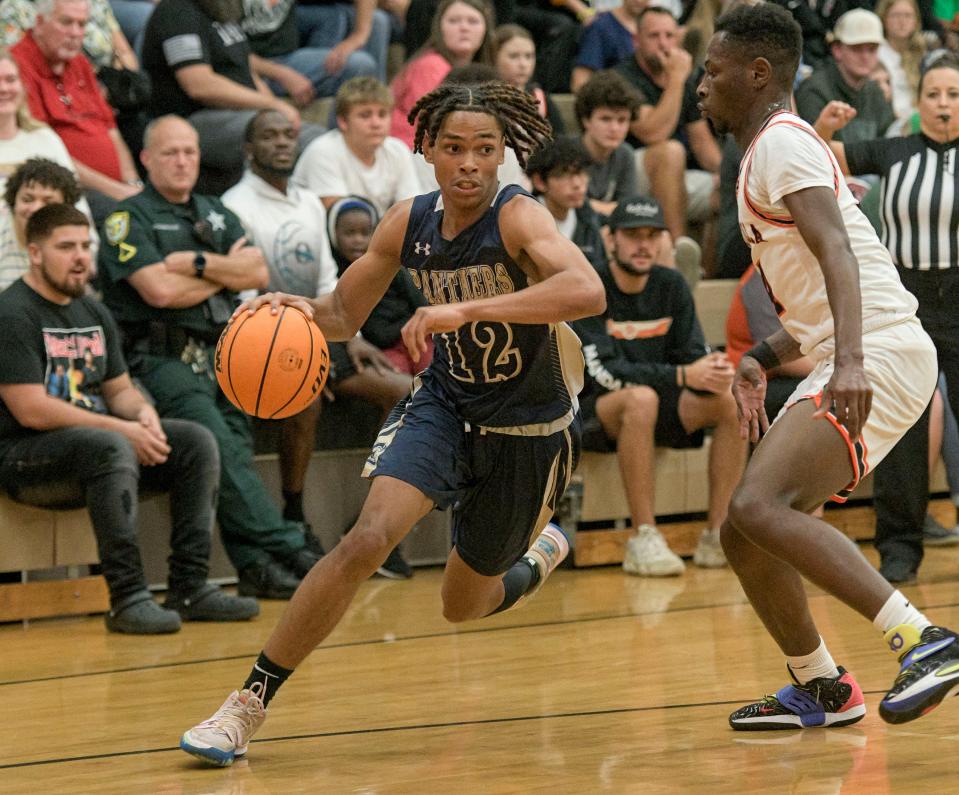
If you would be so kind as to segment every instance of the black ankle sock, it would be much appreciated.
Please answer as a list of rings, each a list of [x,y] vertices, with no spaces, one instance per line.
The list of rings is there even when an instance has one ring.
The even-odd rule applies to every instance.
[[[302,499],[302,492],[291,492],[283,490],[284,505],[283,514],[283,518],[290,521],[299,522],[304,522],[304,517]]]
[[[503,577],[504,591],[504,600],[493,612],[494,614],[509,609],[524,595],[538,583],[540,578],[538,568],[523,557],[509,569]]]
[[[294,671],[284,668],[271,661],[262,651],[244,684],[242,689],[250,689],[261,699],[266,707],[280,687]]]

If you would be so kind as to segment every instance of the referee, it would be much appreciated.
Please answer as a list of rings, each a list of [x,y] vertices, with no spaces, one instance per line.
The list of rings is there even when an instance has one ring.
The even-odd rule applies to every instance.
[[[918,105],[921,131],[911,136],[843,144],[829,140],[856,112],[843,103],[830,103],[817,120],[816,131],[829,142],[845,175],[879,174],[881,178],[881,212],[884,242],[898,268],[903,284],[919,301],[918,316],[936,346],[953,413],[959,417],[959,307],[959,171],[956,158],[959,145],[959,61],[951,54],[936,58],[927,68],[920,81]],[[874,483],[877,518],[875,543],[881,558],[880,570],[889,582],[902,583],[914,580],[923,556],[922,527],[928,504],[928,444],[929,408],[877,469]]]

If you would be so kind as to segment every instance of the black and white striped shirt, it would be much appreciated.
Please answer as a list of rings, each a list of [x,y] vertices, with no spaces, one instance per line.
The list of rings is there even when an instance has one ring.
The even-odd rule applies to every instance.
[[[883,240],[898,268],[921,270],[959,269],[959,150],[959,138],[942,145],[921,133],[910,136],[851,143],[844,148],[850,173],[855,175],[878,174],[882,177],[881,212],[883,227]]]

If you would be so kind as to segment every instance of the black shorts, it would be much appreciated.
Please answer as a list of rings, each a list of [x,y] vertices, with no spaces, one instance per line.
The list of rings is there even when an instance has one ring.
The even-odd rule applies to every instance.
[[[655,446],[677,449],[697,448],[703,446],[704,434],[703,429],[689,433],[683,428],[678,409],[679,401],[683,388],[678,386],[670,386],[654,388],[659,397],[659,408],[655,430]],[[616,452],[618,443],[607,434],[596,413],[596,403],[601,394],[593,392],[588,394],[581,395],[580,402],[583,425],[582,443],[583,449],[595,452]]]
[[[328,347],[331,362],[331,366],[329,379],[330,383],[340,382],[351,376],[356,374],[356,370],[350,357],[347,351],[345,342],[329,342]]]
[[[566,428],[547,436],[519,436],[469,428],[448,401],[418,383],[410,400],[396,405],[375,443],[363,473],[365,477],[391,476],[416,487],[441,509],[452,507],[452,540],[464,562],[481,575],[494,576],[505,572],[528,550],[532,537],[540,532],[552,516],[568,484],[578,458],[580,437],[578,418]]]

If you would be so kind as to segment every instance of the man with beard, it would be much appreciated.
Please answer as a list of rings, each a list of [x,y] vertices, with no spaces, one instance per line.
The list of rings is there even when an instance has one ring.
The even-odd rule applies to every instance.
[[[688,448],[702,446],[704,428],[714,428],[709,460],[709,519],[694,555],[694,564],[704,567],[723,567],[725,562],[719,541],[719,529],[726,516],[729,499],[745,464],[746,444],[740,437],[735,403],[729,389],[734,371],[724,353],[709,352],[696,317],[692,296],[680,272],[654,264],[666,229],[661,208],[654,200],[638,196],[621,202],[609,218],[613,252],[608,265],[598,269],[606,289],[607,307],[604,314],[576,322],[572,325],[582,339],[588,377],[581,400],[584,426],[583,448],[604,452],[617,451],[635,530],[627,545],[623,566],[626,572],[640,576],[669,576],[683,573],[684,562],[671,551],[655,525],[655,446]]]
[[[319,198],[310,191],[290,182],[297,151],[297,134],[289,120],[278,112],[267,110],[256,114],[247,125],[245,150],[249,166],[241,181],[222,196],[224,204],[238,215],[246,230],[249,241],[263,251],[270,274],[269,290],[314,298],[331,293],[337,285],[337,272],[327,232],[326,212]],[[329,342],[332,367],[330,386],[335,395],[358,397],[379,405],[384,416],[411,390],[411,379],[398,373],[380,350],[357,335],[347,343]],[[314,447],[322,400],[317,400],[299,414],[282,421],[279,454],[285,518],[297,522],[305,521],[302,502],[305,477]]]
[[[685,184],[687,196],[686,216],[693,221],[703,221],[712,215],[710,200],[718,179],[721,151],[706,121],[702,119],[697,109],[691,56],[681,47],[678,22],[667,9],[651,5],[642,11],[637,21],[636,47],[633,56],[622,61],[616,68],[640,93],[645,99],[630,127],[631,136],[630,143],[637,147],[647,147],[672,139],[679,141],[685,146],[687,157]],[[637,172],[644,172],[643,149],[637,149]]]
[[[254,467],[249,421],[224,397],[215,380],[213,366],[214,347],[234,308],[236,291],[265,288],[269,274],[261,249],[248,245],[239,219],[216,198],[194,193],[200,155],[196,130],[181,117],[167,116],[153,121],[147,131],[142,157],[149,181],[141,194],[120,204],[106,222],[100,257],[104,298],[123,329],[130,368],[152,394],[160,415],[198,421],[214,433],[221,453],[220,500],[217,515],[224,547],[239,575],[240,594],[268,598],[288,598],[321,554],[308,548],[303,526],[283,518]]]
[[[0,296],[0,319],[7,334],[0,356],[0,483],[15,499],[45,508],[87,505],[112,605],[105,622],[110,631],[137,634],[177,632],[183,620],[245,620],[259,613],[255,600],[229,596],[206,582],[216,491],[217,447],[210,433],[197,423],[159,419],[156,411],[131,382],[120,347],[120,334],[106,307],[85,294],[91,272],[90,231],[86,215],[70,205],[50,204],[31,215],[26,228],[30,270]],[[169,491],[172,526],[168,597],[162,609],[149,595],[137,543],[137,496],[141,488]],[[84,361],[84,392],[93,398],[90,410],[70,404],[68,392],[50,388],[50,382]]]
[[[879,705],[880,716],[889,723],[905,723],[928,713],[959,686],[959,639],[953,631],[935,625],[874,569],[852,541],[834,527],[807,514],[834,494],[841,501],[868,471],[877,466],[925,410],[937,382],[936,348],[916,317],[917,301],[901,284],[890,257],[845,184],[836,157],[810,126],[789,110],[791,90],[802,48],[802,31],[786,10],[769,3],[736,8],[718,20],[698,89],[702,111],[720,134],[731,133],[744,153],[737,190],[740,226],[784,326],[741,357],[732,386],[741,414],[743,435],[759,442],[732,499],[721,535],[723,548],[757,614],[784,654],[793,683],[733,712],[728,721],[737,731],[846,726],[865,715],[864,695],[852,675],[834,662],[810,614],[803,577],[871,621],[900,662],[899,674]],[[803,355],[814,360],[813,370],[796,389],[770,428],[763,406],[768,372]]]

